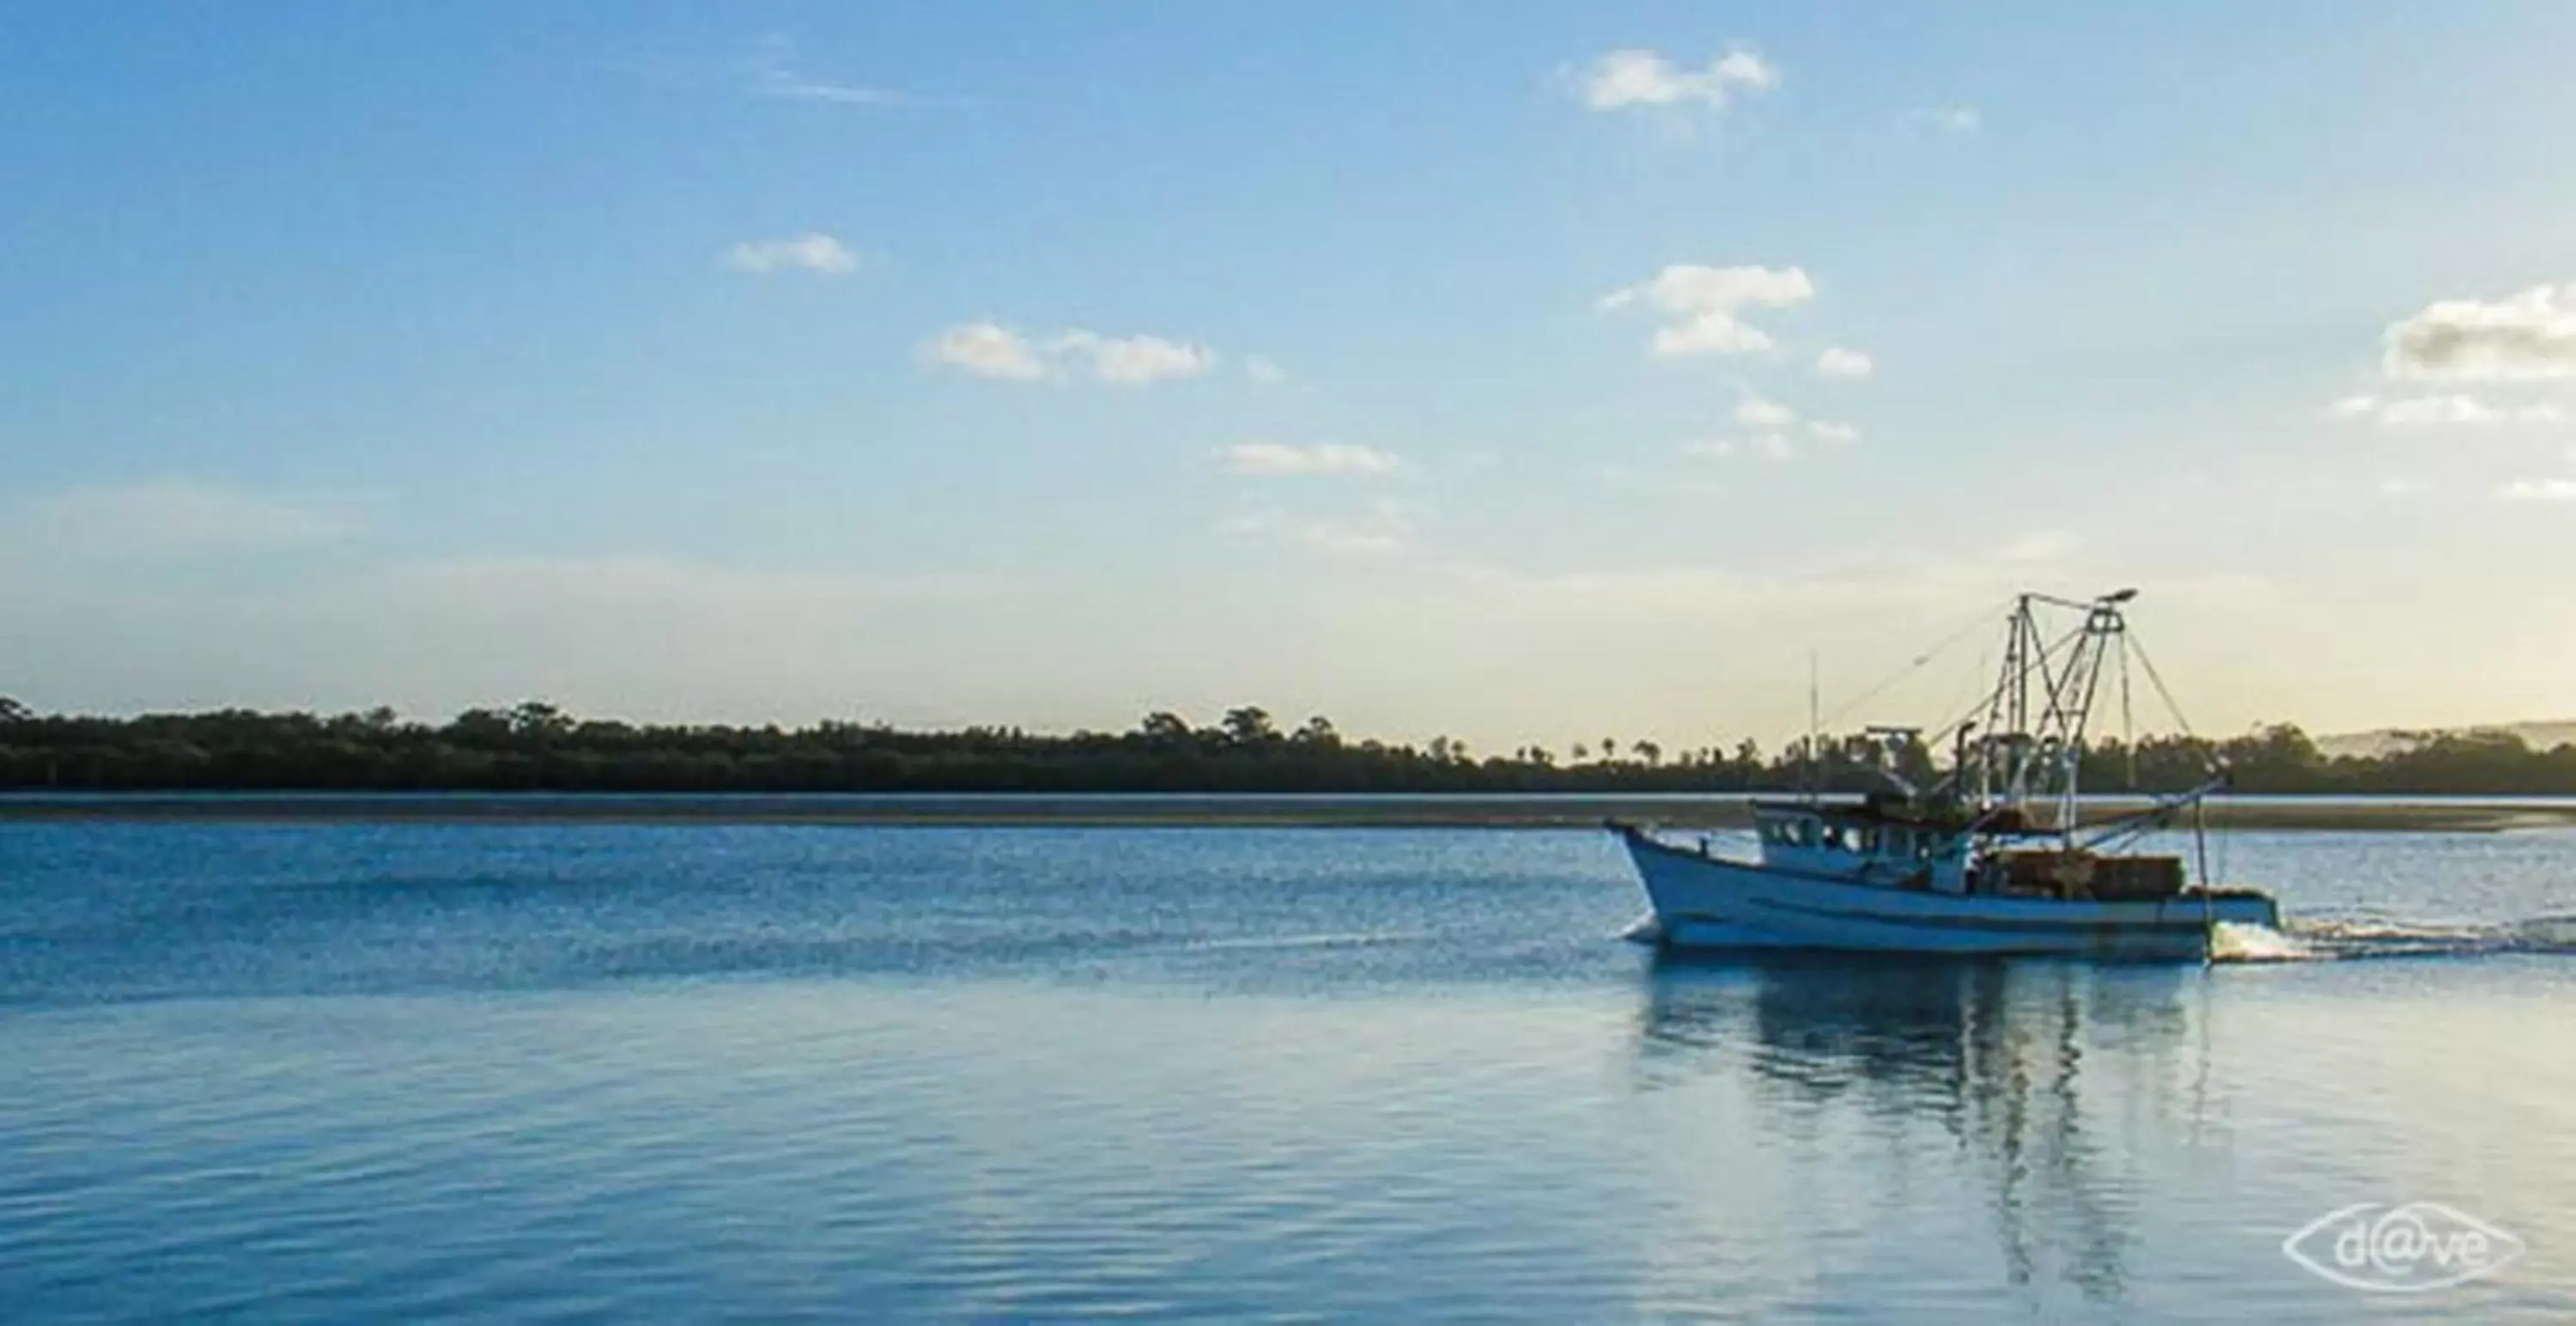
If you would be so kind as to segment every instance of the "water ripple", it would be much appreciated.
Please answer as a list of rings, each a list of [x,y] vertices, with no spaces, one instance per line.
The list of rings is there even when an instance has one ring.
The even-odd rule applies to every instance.
[[[2457,961],[2090,970],[2079,965],[1816,961],[1666,963],[1612,937],[1636,914],[1635,886],[1606,840],[1584,835],[767,831],[206,830],[132,826],[0,841],[10,913],[0,963],[0,1297],[14,1321],[479,1319],[1250,1320],[2344,1320],[2358,1304],[2280,1257],[2283,1234],[2359,1199],[2448,1200],[2526,1238],[2527,1260],[2438,1304],[2373,1306],[2377,1316],[2552,1321],[2576,1313],[2576,1230],[2562,1197],[2576,1173],[2576,1071],[2545,1034],[2569,994],[2565,844],[2311,838],[2239,845],[2313,925],[2292,938],[2357,953],[2447,943]]]

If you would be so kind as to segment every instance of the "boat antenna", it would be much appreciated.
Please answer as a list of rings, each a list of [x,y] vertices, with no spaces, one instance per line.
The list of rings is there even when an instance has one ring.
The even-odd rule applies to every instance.
[[[1809,725],[1807,747],[1807,791],[1810,800],[1820,799],[1822,792],[1819,764],[1821,736],[1819,669],[1817,650],[1810,648]]]

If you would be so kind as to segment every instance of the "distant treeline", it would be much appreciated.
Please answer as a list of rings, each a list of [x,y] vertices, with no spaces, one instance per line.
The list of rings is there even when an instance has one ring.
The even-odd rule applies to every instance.
[[[1682,749],[1606,736],[1559,751],[1538,747],[1481,755],[1446,737],[1418,746],[1346,737],[1321,716],[1284,730],[1260,707],[1236,708],[1208,727],[1159,711],[1128,732],[1037,736],[1010,727],[918,732],[844,721],[799,728],[647,725],[575,717],[543,702],[467,711],[442,724],[406,721],[388,709],[334,716],[237,710],[127,717],[44,715],[0,696],[0,788],[86,790],[535,790],[625,792],[1742,792],[1814,786],[1850,792],[1886,785],[1869,767],[1878,754],[1864,737],[1831,738],[1812,762],[1798,743],[1768,755],[1750,741]],[[2511,733],[2431,734],[2381,758],[2325,757],[2299,728],[2281,724],[2217,743],[2182,736],[2099,742],[2087,749],[2081,775],[2089,791],[2170,791],[2196,784],[2221,760],[2240,791],[2266,793],[2576,795],[2576,744],[2536,752]],[[1932,770],[1931,752],[1910,745],[1893,753],[1894,769],[1922,781]]]

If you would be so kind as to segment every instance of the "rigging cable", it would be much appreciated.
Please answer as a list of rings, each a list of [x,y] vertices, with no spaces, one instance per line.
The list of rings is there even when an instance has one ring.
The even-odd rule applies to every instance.
[[[2007,643],[2005,673],[1990,692],[1923,741],[1927,750],[1937,751],[1971,724],[1985,718],[1989,734],[1994,730],[2003,699],[2015,686],[2025,684],[2033,671],[2043,670],[2047,660],[2081,638],[2086,630],[2080,625],[2046,644],[2033,635],[2027,643],[2035,653],[2018,653],[2015,645]],[[1932,785],[1936,789],[1948,784],[1963,795],[1966,789],[1963,765]],[[2014,639],[2023,628],[2020,616],[2015,614]],[[2018,657],[2019,667],[2012,666]]]
[[[2205,767],[2213,774],[2227,775],[2227,763],[2214,747],[2202,742],[2166,686],[2143,645],[2131,641],[2146,675],[2184,735],[2202,746]],[[2205,794],[2194,802],[2194,835],[2200,854],[2205,924],[2211,901],[2210,892],[2215,886],[2208,863],[2206,818],[2204,808]],[[2221,869],[2225,868],[2228,840],[2226,821],[2222,820],[2218,843]],[[2233,789],[2233,777],[2223,777],[2218,787],[2222,794]]]
[[[1836,722],[1904,680],[1917,670],[1927,665],[1951,647],[1990,624],[1993,605],[1980,607],[1976,615],[1959,629],[1945,636],[1938,642],[1895,672],[1823,718],[1825,724]]]
[[[2129,654],[2133,643],[2125,627],[2120,634],[2120,696],[2122,719],[2123,748],[2126,764],[2126,782],[2130,791],[2135,792],[2137,788],[2137,759],[2131,693]]]
[[[2143,645],[2132,641],[2130,646],[2136,650],[2139,661],[2152,685],[2185,735],[2196,738],[2197,734],[2166,686]]]
[[[1998,698],[2014,685],[2024,682],[2035,671],[2040,671],[2047,659],[2058,654],[2084,634],[2084,628],[2080,626],[2067,632],[2026,659],[2018,670],[2001,680],[1995,689],[1968,712],[1946,724],[1927,740],[1927,745],[1935,747],[1962,726],[1992,708]]]

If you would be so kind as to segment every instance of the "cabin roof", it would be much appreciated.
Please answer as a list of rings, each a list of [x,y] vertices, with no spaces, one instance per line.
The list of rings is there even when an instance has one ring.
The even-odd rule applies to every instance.
[[[1959,809],[1923,810],[1899,798],[1873,796],[1857,801],[1827,802],[1753,800],[1751,808],[1756,817],[1799,816],[1812,817],[1834,825],[1866,827],[1880,826],[1959,833],[1974,825],[1980,832],[1999,837],[2044,833],[2015,810],[1997,810],[1981,818]]]
[[[1816,818],[1836,825],[1887,826],[1957,830],[1967,827],[1967,817],[1956,812],[1926,813],[1899,803],[1892,804],[1872,799],[1859,802],[1821,802],[1753,801],[1750,806],[1757,817],[1780,816],[1802,816]]]

